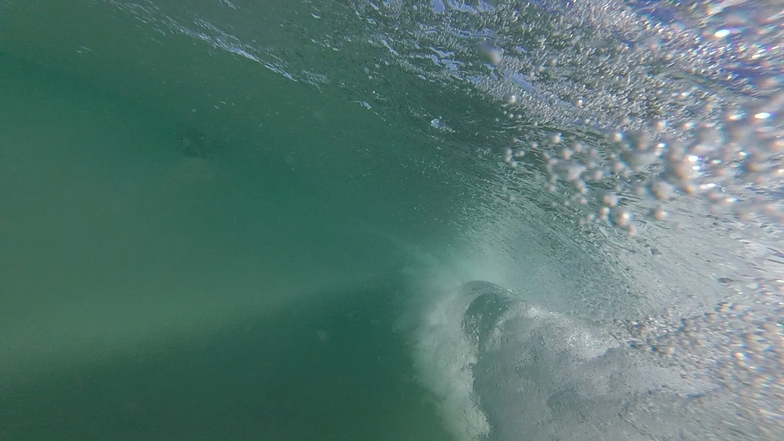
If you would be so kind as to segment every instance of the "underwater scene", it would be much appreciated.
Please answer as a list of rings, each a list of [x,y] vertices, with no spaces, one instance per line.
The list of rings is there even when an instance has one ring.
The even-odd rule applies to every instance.
[[[0,0],[0,440],[495,441],[784,440],[784,7],[779,1],[726,0]]]

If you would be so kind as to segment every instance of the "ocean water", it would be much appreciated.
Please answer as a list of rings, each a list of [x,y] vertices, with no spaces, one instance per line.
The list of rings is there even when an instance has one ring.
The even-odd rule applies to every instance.
[[[0,440],[771,440],[784,438],[784,251],[781,246],[784,184],[782,105],[784,16],[775,2],[566,1],[428,1],[78,0],[67,2],[0,0]]]

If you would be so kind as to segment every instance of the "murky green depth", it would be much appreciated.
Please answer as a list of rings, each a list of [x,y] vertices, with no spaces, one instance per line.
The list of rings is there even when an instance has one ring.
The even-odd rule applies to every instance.
[[[230,130],[224,138],[211,129],[200,130],[149,106],[5,54],[0,61],[0,439],[27,440],[181,439],[185,440],[446,439],[427,395],[416,383],[403,338],[393,331],[402,287],[395,279],[404,257],[398,249],[362,226],[387,218],[389,227],[421,224],[425,236],[434,231],[415,217],[430,209],[416,201],[415,185],[393,189],[369,185],[373,176],[390,167],[369,159],[349,175],[350,166],[364,161],[344,126],[310,126],[278,119],[266,138]],[[184,144],[204,141],[216,147],[213,155],[186,154]],[[353,158],[355,164],[340,164],[341,158]],[[393,184],[408,181],[385,176]]]

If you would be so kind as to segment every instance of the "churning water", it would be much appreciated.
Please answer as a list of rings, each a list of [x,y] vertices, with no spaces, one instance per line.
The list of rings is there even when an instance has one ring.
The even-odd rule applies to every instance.
[[[784,11],[779,1],[458,0],[76,0],[67,2],[0,0],[0,440],[774,440],[784,438],[784,251],[781,246],[784,186]]]

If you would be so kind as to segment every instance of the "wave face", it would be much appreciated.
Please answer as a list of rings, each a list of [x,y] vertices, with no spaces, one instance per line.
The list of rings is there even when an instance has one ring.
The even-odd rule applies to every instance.
[[[526,440],[781,439],[784,416],[784,284],[784,206],[784,15],[777,1],[561,0],[435,0],[269,1],[89,0],[50,3],[0,0],[0,60],[20,89],[6,96],[4,119],[10,130],[1,146],[0,225],[12,237],[0,251],[0,290],[18,294],[0,300],[0,373],[5,378],[34,378],[29,372],[63,364],[79,366],[174,342],[279,310],[281,315],[341,295],[333,293],[390,278],[393,309],[397,341],[408,344],[405,362],[437,410],[444,440]],[[40,88],[30,66],[39,66],[62,77]],[[91,90],[93,101],[79,101],[76,82]],[[14,148],[42,135],[38,149]],[[102,147],[130,136],[120,152]],[[319,329],[319,342],[336,340]]]

